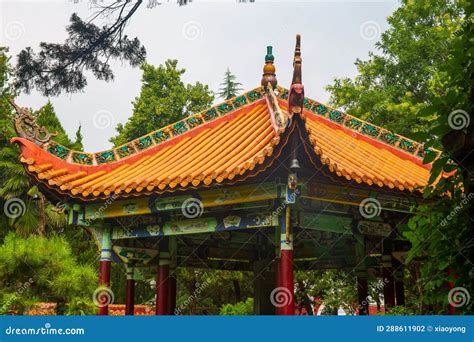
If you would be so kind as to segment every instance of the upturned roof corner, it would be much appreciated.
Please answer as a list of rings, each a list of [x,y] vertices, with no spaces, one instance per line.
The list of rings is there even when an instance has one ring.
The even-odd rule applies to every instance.
[[[56,136],[59,133],[49,133],[47,129],[37,124],[37,118],[32,112],[32,111],[24,107],[21,107],[16,104],[13,99],[8,100],[15,110],[16,114],[14,117],[14,124],[15,130],[18,136],[29,140],[35,143],[36,145],[41,146],[50,142],[52,137]]]

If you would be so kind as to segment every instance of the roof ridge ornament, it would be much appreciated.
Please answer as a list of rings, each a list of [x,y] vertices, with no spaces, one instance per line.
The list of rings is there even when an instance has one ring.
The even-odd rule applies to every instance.
[[[283,132],[287,126],[288,122],[288,118],[282,111],[278,104],[278,100],[273,90],[272,86],[269,81],[266,91],[266,97],[268,106],[271,114],[272,124],[276,132],[279,134]]]
[[[300,47],[301,43],[301,36],[298,34],[296,37],[296,43],[294,56],[293,67],[293,74],[292,83],[290,87],[288,101],[288,106],[290,118],[294,114],[302,114],[303,110],[304,100],[304,87],[302,83],[302,71],[301,64],[302,66],[301,49]]]
[[[263,69],[263,73],[262,77],[261,84],[264,88],[267,88],[268,84],[269,82],[274,90],[277,86],[277,80],[275,72],[275,66],[273,65],[274,61],[274,57],[272,53],[272,46],[267,46],[267,53],[265,57],[265,64]]]
[[[25,138],[35,143],[36,145],[41,146],[44,144],[49,143],[52,137],[56,136],[59,133],[49,133],[46,128],[37,124],[37,116],[33,114],[31,110],[27,108],[18,106],[13,99],[9,99],[10,104],[15,108],[16,114],[14,117],[15,130],[19,137]]]

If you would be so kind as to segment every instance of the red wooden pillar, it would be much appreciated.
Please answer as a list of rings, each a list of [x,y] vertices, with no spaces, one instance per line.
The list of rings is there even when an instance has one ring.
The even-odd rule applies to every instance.
[[[168,309],[168,314],[171,315],[175,315],[176,301],[176,297],[177,283],[176,276],[174,272],[172,272],[172,274],[169,278],[169,288]]]
[[[274,294],[274,299],[277,304],[278,311],[277,312],[278,315],[294,315],[295,308],[294,299],[293,263],[293,237],[291,233],[290,208],[287,205],[285,212],[285,216],[281,217],[280,226],[282,228],[280,238],[280,255],[278,276],[279,280],[279,286]],[[277,300],[279,295],[282,300]]]
[[[100,261],[99,270],[99,287],[110,288],[110,278],[111,256],[111,249],[112,245],[110,228],[105,228],[103,231],[101,247]],[[98,307],[98,315],[108,315],[108,305],[111,304],[111,299],[114,298],[110,294],[102,290],[96,292]]]
[[[282,283],[281,281],[280,262],[281,258],[276,258],[276,262],[275,266],[276,270],[275,274],[276,278],[276,288],[280,288]],[[281,307],[277,306],[275,308],[275,315],[280,315],[280,308]]]
[[[134,303],[135,287],[134,272],[134,268],[135,267],[131,266],[127,268],[127,274],[126,293],[125,314],[126,315],[134,315]]]
[[[158,268],[156,284],[156,315],[169,315],[168,311],[169,307],[168,305],[169,299],[169,267],[170,261],[165,259],[160,261]]]
[[[281,287],[286,290],[289,299],[287,305],[281,307],[279,311],[279,315],[294,315],[294,294],[293,271],[293,250],[282,250],[281,253],[280,269],[281,275]]]
[[[358,312],[359,315],[368,315],[369,313],[369,307],[368,288],[368,284],[367,275],[365,271],[366,270],[362,271],[358,271],[357,278],[357,289],[359,309]]]

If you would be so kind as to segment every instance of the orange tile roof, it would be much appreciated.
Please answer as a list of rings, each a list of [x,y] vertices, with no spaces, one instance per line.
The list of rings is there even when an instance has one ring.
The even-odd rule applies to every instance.
[[[61,158],[48,152],[48,144],[42,147],[24,138],[14,138],[13,141],[19,143],[22,151],[21,160],[30,174],[43,184],[61,194],[86,200],[105,198],[113,194],[121,196],[141,195],[243,180],[265,170],[279,154],[287,141],[279,141],[285,131],[286,115],[285,89],[278,88],[278,99],[271,93],[263,97],[249,97],[250,92],[240,96],[241,101],[231,100],[232,107],[219,105],[215,107],[228,112],[209,121],[205,121],[183,133],[172,135],[166,140],[118,160],[101,164],[86,165],[73,162],[74,158],[68,157]],[[311,110],[303,110],[304,130],[299,129],[302,138],[308,137],[307,153],[311,162],[326,164],[330,171],[349,180],[393,189],[414,191],[426,185],[429,177],[429,165],[423,165],[420,156],[383,142],[321,115],[317,115]],[[308,102],[313,108],[316,102],[308,100]],[[111,152],[117,156],[117,150]]]
[[[102,165],[78,165],[69,163],[54,156],[24,138],[13,138],[21,145],[22,151],[21,161],[26,165],[28,171],[33,174],[42,182],[62,193],[69,194],[75,197],[105,197],[114,193],[124,195],[146,193],[217,183],[243,176],[273,154],[273,147],[278,144],[279,138],[272,126],[265,100],[260,100],[250,105],[198,127],[186,133],[138,154],[118,162]]]
[[[304,112],[307,118],[305,126],[309,135],[309,140],[321,163],[327,165],[330,171],[349,180],[355,180],[358,184],[363,182],[369,185],[387,186],[391,189],[395,188],[412,191],[426,185],[429,178],[430,171],[422,163],[420,159],[399,151],[390,146],[372,141],[362,135],[331,123],[327,119],[321,118],[310,112]]]

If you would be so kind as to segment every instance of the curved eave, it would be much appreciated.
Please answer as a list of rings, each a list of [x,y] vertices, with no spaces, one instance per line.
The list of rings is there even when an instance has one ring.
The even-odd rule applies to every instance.
[[[279,134],[274,129],[266,101],[263,99],[195,128],[190,131],[123,160],[102,165],[81,165],[69,163],[49,153],[28,140],[14,137],[13,141],[20,145],[22,152],[21,160],[29,174],[35,177],[40,183],[61,195],[65,195],[85,201],[107,198],[115,194],[121,197],[140,196],[171,191],[192,189],[222,184],[229,184],[244,180],[256,175],[272,164],[271,156],[279,155],[281,148],[276,151],[277,146],[281,146]]]
[[[315,166],[319,163],[326,165],[330,172],[349,181],[354,181],[360,184],[362,183],[372,186],[384,187],[401,191],[422,191],[428,183],[431,165],[423,164],[422,159],[400,150],[394,147],[361,134],[308,111],[304,111],[305,127],[308,143],[304,146],[310,156],[312,151],[318,156],[317,160],[310,158]],[[299,134],[303,136],[303,132]]]

